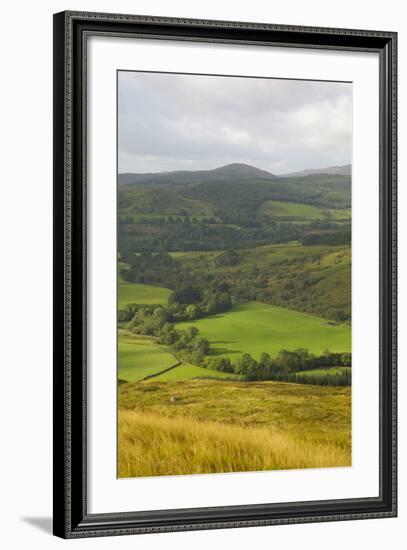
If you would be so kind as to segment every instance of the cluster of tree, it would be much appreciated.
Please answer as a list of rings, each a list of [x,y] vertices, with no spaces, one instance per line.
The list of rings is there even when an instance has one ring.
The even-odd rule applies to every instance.
[[[156,337],[159,343],[167,345],[180,359],[197,365],[201,365],[210,348],[209,341],[199,335],[199,330],[195,327],[190,327],[185,330],[177,330],[171,320],[171,313],[166,309],[160,306],[156,307],[148,306],[134,306],[134,313],[132,319],[127,325],[127,329],[136,334],[151,336]]]
[[[120,269],[120,274],[125,281],[152,284],[161,284],[167,279],[175,277],[179,270],[179,267],[172,257],[166,253],[153,253],[149,252],[133,253],[125,250],[120,253],[121,262],[128,264]]]
[[[240,263],[241,258],[241,254],[236,251],[237,250],[232,249],[224,252],[217,256],[215,260],[215,266],[218,267],[230,266],[234,266]]]
[[[300,348],[293,351],[289,351],[284,349],[280,351],[276,359],[276,371],[288,373],[315,369],[321,367],[329,367],[342,366],[351,367],[351,353],[334,353],[327,350],[320,356],[315,356],[314,354],[310,354],[308,350],[304,348]]]
[[[177,289],[169,296],[168,301],[175,320],[193,320],[207,315],[211,315],[227,311],[232,307],[232,300],[228,284],[224,282],[214,282],[205,289],[198,288],[191,285],[185,285]]]
[[[177,330],[172,323],[166,323],[158,333],[157,335],[159,343],[168,345],[173,352],[182,360],[197,365],[202,365],[206,355],[209,353],[210,347],[209,341],[199,335],[199,330],[195,327],[190,327],[185,330]]]
[[[179,286],[169,295],[167,307],[138,304],[127,304],[124,309],[119,310],[118,321],[122,323],[128,323],[130,330],[140,334],[157,336],[164,325],[169,323],[197,319],[205,316],[228,311],[232,306],[232,299],[228,284],[221,281],[216,281],[204,289],[188,284]]]
[[[344,369],[344,372],[340,373],[330,374],[326,373],[322,375],[313,375],[301,374],[301,376],[295,373],[277,373],[273,376],[272,380],[276,381],[296,383],[299,384],[311,384],[323,386],[350,386],[352,380],[351,369]]]
[[[198,284],[201,288],[205,288],[211,285],[216,278],[213,274],[206,271],[196,271],[184,265],[172,258],[170,254],[164,252],[154,253],[149,252],[131,253],[126,251],[120,255],[120,259],[125,265],[120,268],[120,275],[125,281],[135,283],[150,284],[175,289],[185,285]]]
[[[232,218],[255,218],[255,214],[259,206],[266,200],[278,200],[309,204],[326,208],[349,208],[351,201],[351,178],[340,176],[322,174],[305,177],[277,178],[271,180],[254,180],[250,178],[235,178],[231,181],[209,181],[193,186],[180,187],[177,192],[183,196],[206,202],[211,204],[217,217],[226,215]]]
[[[343,230],[314,232],[307,233],[302,236],[300,240],[301,244],[308,246],[319,245],[326,245],[333,246],[351,244],[351,233],[350,226]]]
[[[118,240],[119,249],[123,255],[128,251],[170,252],[181,251],[206,251],[227,250],[242,247],[246,248],[275,243],[283,243],[300,239],[306,229],[303,225],[291,223],[260,222],[252,219],[245,222],[241,216],[238,220],[230,220],[226,223],[217,224],[201,223],[173,223],[158,221],[147,223],[130,223],[119,221]],[[239,222],[231,225],[232,221]]]
[[[262,353],[257,361],[248,353],[243,354],[234,364],[227,358],[212,356],[206,358],[204,366],[212,370],[242,375],[248,380],[275,380],[305,383],[311,383],[325,385],[330,385],[331,380],[333,385],[350,385],[350,371],[345,372],[339,375],[326,375],[319,377],[302,375],[296,377],[297,373],[321,367],[333,367],[338,366],[351,367],[351,353],[333,353],[326,351],[322,356],[315,356],[306,349],[301,348],[294,351],[281,350],[275,359],[267,353]]]
[[[119,222],[123,225],[136,224],[149,224],[164,225],[168,223],[172,223],[179,224],[183,223],[188,224],[198,224],[213,225],[219,223],[219,220],[212,216],[206,217],[196,217],[192,215],[184,214],[177,215],[164,215],[160,216],[145,214],[136,216],[122,215]]]

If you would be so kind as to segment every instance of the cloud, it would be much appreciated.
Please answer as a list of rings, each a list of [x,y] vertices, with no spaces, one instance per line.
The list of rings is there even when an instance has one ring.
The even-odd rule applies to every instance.
[[[308,81],[135,72],[119,72],[118,103],[118,140],[119,172],[149,172],[184,169],[207,169],[234,162],[243,162],[278,173],[350,163],[351,157],[352,113],[352,87],[350,83]]]

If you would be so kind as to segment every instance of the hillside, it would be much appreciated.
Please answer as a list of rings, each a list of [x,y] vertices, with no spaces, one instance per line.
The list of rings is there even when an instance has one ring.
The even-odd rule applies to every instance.
[[[243,163],[233,163],[221,167],[209,170],[187,171],[177,171],[139,174],[137,173],[125,173],[119,174],[118,179],[119,185],[133,184],[142,185],[158,185],[181,184],[191,184],[217,180],[227,180],[241,177],[259,179],[272,179],[276,176],[268,172]]]
[[[327,174],[342,175],[351,176],[352,167],[350,163],[346,165],[339,166],[335,166],[319,169],[308,169],[296,172],[288,173],[282,175],[285,177],[292,177],[305,176],[319,174]]]
[[[235,163],[215,170],[174,172],[151,174],[119,174],[118,202],[119,210],[119,220],[127,224],[123,232],[128,235],[136,233],[144,234],[142,227],[128,227],[132,224],[151,224],[146,230],[150,238],[163,232],[157,227],[160,221],[172,222],[174,217],[179,221],[185,221],[217,223],[223,226],[258,227],[262,224],[275,221],[300,222],[307,220],[320,220],[343,221],[350,217],[337,211],[351,208],[351,179],[349,175],[333,174],[319,174],[291,177],[279,177],[251,166]],[[258,242],[282,242],[279,237],[265,240],[261,237]],[[196,249],[196,245],[190,242],[189,248],[181,247],[180,250]],[[288,203],[300,205],[294,212]],[[296,239],[297,235],[290,233],[288,240]],[[226,248],[218,243],[217,248]],[[287,213],[282,213],[281,205]],[[315,207],[314,210],[305,207]],[[205,249],[212,249],[205,245]],[[250,240],[246,243],[251,246]]]

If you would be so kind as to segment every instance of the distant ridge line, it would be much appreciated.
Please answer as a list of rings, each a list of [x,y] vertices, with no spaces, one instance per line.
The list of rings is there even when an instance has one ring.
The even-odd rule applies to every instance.
[[[244,163],[232,163],[217,168],[204,170],[183,170],[156,172],[140,173],[127,172],[118,174],[118,183],[123,185],[130,184],[158,184],[163,183],[167,184],[176,183],[200,183],[204,181],[208,181],[226,178],[241,178],[266,179],[273,180],[281,178],[296,177],[304,177],[316,174],[322,174],[351,176],[351,164],[340,166],[335,166],[319,169],[307,169],[302,171],[276,175],[272,173]]]

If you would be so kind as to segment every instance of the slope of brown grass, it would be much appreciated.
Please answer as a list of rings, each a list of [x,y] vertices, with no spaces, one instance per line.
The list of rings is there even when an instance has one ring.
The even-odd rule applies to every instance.
[[[167,418],[162,416],[131,410],[119,410],[119,418],[118,477],[128,477],[249,471],[349,466],[351,462],[350,449],[344,449],[334,444],[329,444],[292,437],[288,434],[271,429],[196,420],[184,417]]]
[[[182,417],[202,421],[270,429],[279,433],[286,433],[295,438],[336,445],[346,450],[351,447],[351,387],[327,387],[275,382],[248,382],[201,380],[163,382],[151,380],[144,382],[121,384],[118,391],[119,408],[160,415],[160,417]]]

